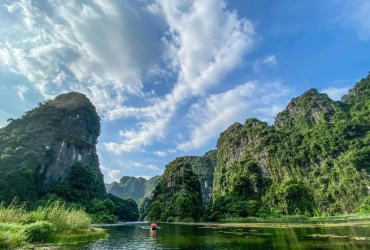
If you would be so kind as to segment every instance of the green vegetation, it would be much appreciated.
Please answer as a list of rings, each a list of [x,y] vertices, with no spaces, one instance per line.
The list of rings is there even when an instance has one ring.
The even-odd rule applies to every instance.
[[[48,100],[42,103],[39,103],[38,107],[26,112],[21,118],[8,120],[10,123],[5,127],[0,129],[0,174],[3,178],[0,179],[0,201],[4,202],[8,205],[16,196],[21,202],[26,201],[33,202],[37,200],[46,193],[46,186],[58,180],[51,179],[49,170],[51,166],[55,166],[58,155],[60,141],[66,143],[68,148],[72,146],[82,152],[84,148],[88,149],[93,151],[89,162],[85,162],[97,176],[97,185],[94,189],[98,189],[101,195],[105,194],[103,179],[98,167],[99,165],[97,156],[95,152],[95,145],[100,132],[100,119],[96,112],[95,108],[86,96],[78,93],[70,93],[60,95],[53,100]],[[66,158],[58,160],[65,161],[70,160]],[[66,178],[63,176],[62,181]]]
[[[119,221],[134,221],[138,220],[139,216],[138,206],[137,205],[133,199],[122,199],[111,194],[106,195],[110,201],[111,200],[114,204],[114,208],[113,213]]]
[[[39,207],[32,211],[27,211],[24,206],[19,206],[11,203],[8,207],[0,206],[0,248],[13,248],[31,244],[50,243],[58,244],[59,243],[70,243],[78,241],[99,239],[107,236],[104,231],[95,229],[91,227],[91,219],[84,210],[65,206],[65,204],[56,201],[48,203],[45,207]]]
[[[370,178],[368,177],[370,166],[370,76],[360,81],[341,102],[334,102],[325,94],[319,94],[315,88],[292,100],[288,105],[287,109],[278,114],[274,125],[270,126],[266,123],[253,119],[247,119],[244,125],[235,123],[222,133],[217,143],[217,166],[214,174],[213,197],[213,206],[208,212],[208,219],[213,220],[254,216],[265,218],[291,215],[326,216],[355,213],[365,214],[370,212],[369,193]]]
[[[217,150],[211,150],[206,152],[204,156],[187,156],[181,157],[191,165],[193,170],[196,175],[197,175],[200,182],[201,186],[202,199],[204,206],[208,207],[212,202],[212,188],[214,173],[216,165],[217,159]]]
[[[100,130],[100,119],[95,108],[85,95],[73,92],[60,95],[54,99],[39,103],[38,107],[27,112],[20,119],[8,119],[9,123],[6,127],[0,129],[0,185],[0,202],[5,206],[9,205],[15,197],[24,205],[23,210],[28,211],[33,211],[39,207],[47,207],[50,201],[59,201],[77,209],[82,209],[87,212],[94,223],[113,223],[119,220],[136,220],[138,216],[138,209],[136,204],[130,200],[125,200],[112,196],[107,196],[99,166],[99,161],[96,151],[96,145]]]
[[[168,164],[161,178],[159,183],[156,187],[150,200],[145,202],[140,208],[141,211],[149,211],[146,218],[150,220],[171,221],[196,221],[200,220],[203,213],[202,208],[202,202],[200,184],[198,178],[193,171],[191,166],[187,161],[182,158],[177,158],[177,159]]]

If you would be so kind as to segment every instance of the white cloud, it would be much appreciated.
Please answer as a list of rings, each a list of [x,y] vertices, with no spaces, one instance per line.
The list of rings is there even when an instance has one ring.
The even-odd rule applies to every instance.
[[[156,156],[164,157],[168,154],[167,153],[163,151],[155,151],[154,154],[158,155]]]
[[[177,152],[177,150],[173,149],[168,149],[167,152],[171,154],[173,154]]]
[[[100,168],[102,172],[107,174],[109,177],[115,181],[119,181],[120,179],[123,175],[120,170],[112,169],[106,167],[102,165],[100,165]]]
[[[28,88],[24,86],[20,85],[16,85],[14,86],[16,89],[17,93],[19,96],[21,100],[25,100],[24,95],[27,92]]]
[[[240,115],[246,113],[248,109],[248,103],[242,98],[251,95],[256,87],[256,82],[250,82],[223,93],[211,96],[201,100],[197,103],[192,105],[190,114],[189,115],[192,120],[196,122],[196,123],[192,125],[191,140],[180,144],[176,147],[180,150],[185,151],[203,146],[219,132],[227,128],[230,124],[230,122],[240,120]]]
[[[145,175],[139,175],[135,177],[137,178],[141,177],[147,180],[148,180],[153,177]]]
[[[112,179],[116,181],[119,181],[120,179],[123,175],[120,170],[108,170],[107,173],[108,171],[108,176]]]
[[[100,163],[100,168],[102,171],[106,171],[110,169],[106,167],[101,164]]]
[[[219,0],[201,1],[170,1],[160,0],[146,9],[150,12],[163,17],[169,27],[162,39],[166,48],[164,61],[168,67],[178,79],[171,92],[164,97],[156,100],[152,106],[142,108],[128,107],[117,108],[109,112],[108,119],[114,119],[131,116],[138,118],[145,119],[145,122],[140,122],[136,130],[123,131],[119,134],[124,137],[123,142],[119,144],[114,142],[104,144],[107,149],[116,153],[125,152],[140,151],[143,146],[151,145],[153,141],[161,139],[167,136],[165,132],[178,107],[191,97],[204,95],[207,91],[219,84],[225,75],[236,68],[241,62],[244,55],[253,47],[255,36],[254,28],[250,21],[238,17],[236,12],[231,12],[225,9],[225,3]]]
[[[163,171],[163,170],[156,166],[151,164],[147,165],[141,163],[135,162],[131,162],[132,165],[139,168],[145,168],[156,171]]]
[[[172,1],[164,0],[141,2],[147,8],[138,8],[137,5],[115,1],[92,0],[86,3],[70,0],[62,1],[49,1],[39,8],[30,0],[20,0],[6,6],[11,18],[0,26],[2,36],[0,40],[0,63],[9,70],[25,77],[48,99],[61,92],[76,91],[87,94],[95,105],[103,119],[113,120],[129,117],[137,118],[136,126],[121,131],[122,141],[102,144],[106,149],[117,154],[124,152],[143,151],[145,147],[165,138],[167,129],[179,107],[192,97],[203,96],[222,81],[225,75],[234,70],[253,47],[256,37],[253,25],[248,19],[238,17],[237,12],[228,10],[224,1],[220,0],[199,1],[191,0]],[[158,97],[144,92],[147,77],[154,77],[157,82],[165,82],[168,89]],[[141,99],[140,106],[131,106],[126,103],[131,98]],[[166,82],[170,78],[172,83]]]
[[[147,72],[148,75],[152,77],[158,77],[166,79],[167,78],[173,75],[169,72],[158,66],[160,65],[156,64],[152,66],[152,68],[149,68]]]
[[[276,115],[280,112],[285,109],[285,106],[282,104],[271,104],[273,105],[261,108],[257,108],[253,110],[253,112],[256,116],[257,119],[268,122],[270,124],[272,124],[274,122]]]
[[[161,171],[163,170],[158,167],[154,165],[148,165],[147,167],[152,170],[157,171]]]
[[[24,76],[47,98],[66,91],[79,91],[87,94],[101,112],[121,107],[123,102],[128,94],[141,96],[143,85],[141,78],[143,68],[148,68],[154,58],[157,48],[153,33],[145,20],[130,6],[113,1],[92,0],[89,5],[77,1],[67,0],[62,2],[54,1],[44,2],[47,6],[41,10],[29,0],[21,0],[5,6],[15,22],[2,26],[0,44],[1,63],[14,73]],[[50,9],[48,13],[45,9]]]
[[[331,87],[323,90],[320,92],[327,93],[329,97],[333,100],[337,101],[340,100],[343,95],[348,94],[349,89],[352,88],[349,86],[345,86],[347,87],[336,88],[338,87]]]
[[[282,106],[274,103],[285,102],[285,100],[279,100],[290,92],[287,88],[279,83],[261,83],[256,81],[252,81],[238,86],[231,90],[202,99],[197,103],[192,105],[191,111],[189,115],[193,122],[190,128],[190,140],[183,143],[179,144],[177,148],[182,151],[187,151],[199,148],[205,145],[212,139],[216,137],[230,125],[230,123],[238,121],[241,122],[248,118],[256,116],[271,121],[272,117],[277,114],[272,111],[280,111]],[[273,100],[271,96],[275,97]]]
[[[135,162],[132,162],[131,164],[136,167],[140,167],[145,166],[143,164]]]
[[[253,65],[253,69],[255,72],[259,72],[263,66],[271,67],[277,64],[277,61],[274,55],[270,55],[264,58],[260,58],[255,61]]]

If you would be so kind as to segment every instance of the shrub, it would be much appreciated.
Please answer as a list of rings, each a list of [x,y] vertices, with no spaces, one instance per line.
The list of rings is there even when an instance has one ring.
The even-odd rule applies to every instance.
[[[45,221],[38,221],[24,226],[23,230],[22,230],[25,236],[25,241],[29,242],[30,243],[42,243],[47,242],[47,239],[51,237],[53,232],[55,231],[55,227],[52,223]]]
[[[183,222],[194,222],[193,218],[189,217],[185,218],[184,217]]]

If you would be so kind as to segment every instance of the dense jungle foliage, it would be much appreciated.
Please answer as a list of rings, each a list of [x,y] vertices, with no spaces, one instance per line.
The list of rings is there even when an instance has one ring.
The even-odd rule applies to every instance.
[[[159,183],[156,187],[151,198],[143,201],[140,209],[143,213],[147,213],[146,217],[148,220],[175,221],[199,221],[203,213],[202,208],[202,202],[200,184],[199,179],[193,171],[191,166],[187,161],[182,158],[177,158],[177,159],[168,164],[161,178]]]
[[[217,165],[214,178],[213,195],[214,202],[212,209],[208,213],[210,221],[228,217],[237,217],[256,216],[263,217],[304,214],[310,216],[315,215],[319,216],[354,213],[362,213],[369,211],[370,131],[370,75],[356,84],[349,94],[343,97],[341,101],[334,102],[325,94],[318,93],[316,89],[312,89],[291,101],[285,110],[277,115],[274,125],[270,126],[266,123],[253,119],[247,119],[244,125],[235,123],[220,135],[217,144]]]

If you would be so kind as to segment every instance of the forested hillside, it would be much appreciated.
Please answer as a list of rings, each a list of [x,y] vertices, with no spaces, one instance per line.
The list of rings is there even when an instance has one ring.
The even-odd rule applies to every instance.
[[[325,215],[344,214],[363,211],[368,209],[370,159],[370,76],[356,84],[349,94],[343,97],[341,101],[335,102],[326,95],[318,93],[316,89],[311,89],[300,96],[291,100],[286,109],[276,116],[275,124],[271,126],[255,119],[249,119],[243,124],[235,123],[220,135],[217,144],[217,165],[214,178],[213,193],[214,203],[211,218],[215,219],[225,216],[266,216],[299,214],[314,215]]]
[[[357,83],[341,101],[333,101],[324,93],[320,93],[314,88],[291,100],[285,109],[277,115],[273,126],[253,118],[246,120],[244,124],[234,123],[225,131],[221,133],[217,143],[217,149],[209,152],[203,157],[190,156],[179,158],[167,166],[166,171],[170,173],[180,160],[184,160],[189,164],[198,176],[198,181],[202,187],[203,202],[212,201],[211,206],[204,210],[203,219],[216,220],[223,218],[256,216],[261,217],[278,217],[286,215],[324,216],[342,214],[370,212],[370,199],[369,195],[370,181],[370,76]],[[141,218],[148,217],[167,219],[174,215],[162,209],[171,207],[174,212],[173,194],[181,196],[177,182],[169,182],[168,176],[163,177],[152,199],[146,199],[140,208]],[[208,188],[213,191],[210,198],[204,188],[212,178],[214,183]]]
[[[202,208],[202,203],[200,183],[198,178],[192,169],[191,165],[183,158],[177,158],[177,159],[168,164],[162,176],[159,183],[156,187],[151,198],[148,200],[144,200],[140,210],[149,214],[141,217],[146,217],[151,220],[174,221],[199,221],[203,213]],[[151,207],[144,208],[148,201]]]

